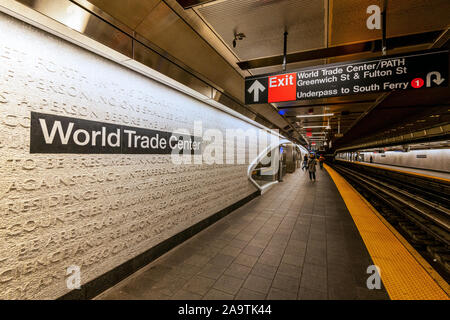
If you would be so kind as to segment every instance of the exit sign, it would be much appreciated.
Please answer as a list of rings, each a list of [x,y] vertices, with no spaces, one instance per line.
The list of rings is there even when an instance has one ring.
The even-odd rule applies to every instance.
[[[305,68],[283,73],[252,76],[245,79],[245,104],[257,104],[304,100],[308,100],[359,94],[382,92],[396,90],[419,90],[434,87],[448,87],[448,50],[430,50],[400,55],[388,56],[363,60],[344,62]]]

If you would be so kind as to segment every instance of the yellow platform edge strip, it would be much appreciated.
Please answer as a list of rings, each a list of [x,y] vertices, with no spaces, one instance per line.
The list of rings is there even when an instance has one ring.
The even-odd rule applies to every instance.
[[[449,300],[450,288],[448,284],[420,254],[376,211],[345,179],[329,166],[325,165],[327,171],[333,180],[347,207],[374,263],[380,268],[382,281],[389,295],[392,300]]]
[[[386,170],[413,175],[419,176],[422,177],[450,182],[450,179],[420,173],[416,172],[398,169],[386,167],[382,166],[383,165],[372,164],[356,161],[351,161],[340,159],[335,159],[338,161],[347,162],[356,164],[361,165],[373,167]]]

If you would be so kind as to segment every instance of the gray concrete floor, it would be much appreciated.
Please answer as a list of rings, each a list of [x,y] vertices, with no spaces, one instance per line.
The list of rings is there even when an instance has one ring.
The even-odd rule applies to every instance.
[[[308,175],[300,170],[286,176],[283,182],[278,184],[265,194],[251,201],[164,255],[97,297],[96,299],[245,299],[251,300],[270,299],[389,299],[385,290],[368,290],[365,283],[369,276],[366,272],[367,267],[373,264],[355,225],[333,182],[325,170],[318,169],[316,182],[309,181]]]

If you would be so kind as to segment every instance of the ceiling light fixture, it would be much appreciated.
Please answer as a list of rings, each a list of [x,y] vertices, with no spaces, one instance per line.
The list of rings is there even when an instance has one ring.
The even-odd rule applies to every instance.
[[[321,128],[331,129],[330,128],[329,126],[306,126],[302,128],[306,129]]]
[[[324,114],[315,114],[299,115],[295,116],[298,118],[302,118],[317,117],[328,116],[332,116],[335,114],[333,113],[326,113]]]

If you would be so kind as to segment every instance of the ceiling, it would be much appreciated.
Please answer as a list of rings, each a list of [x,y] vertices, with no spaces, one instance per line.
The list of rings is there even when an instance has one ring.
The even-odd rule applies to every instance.
[[[381,39],[381,30],[370,30],[366,27],[367,7],[376,4],[383,8],[383,0],[227,0],[205,1],[198,0],[205,3],[188,9],[199,15],[202,19],[228,47],[240,61],[279,55],[283,55],[283,32],[288,31],[287,54],[297,52]],[[450,20],[450,2],[446,0],[389,0],[388,4],[387,25],[387,38],[447,29]],[[235,33],[243,33],[247,36],[233,48],[232,43]],[[319,60],[312,63],[308,63],[288,65],[290,69],[317,64]],[[269,70],[254,69],[251,74],[265,73]],[[282,66],[278,65],[274,71],[280,71]],[[411,23],[418,20],[421,23]]]
[[[366,26],[367,6],[376,4],[383,8],[383,1],[365,0],[314,1],[302,0],[267,1],[249,0],[226,0],[222,1],[211,1],[187,10],[194,10],[241,61],[250,61],[266,57],[275,57],[283,54],[283,32],[288,30],[287,53],[306,52],[329,47],[344,46],[381,39],[381,30],[369,30]],[[394,134],[410,129],[408,124],[402,128],[402,122],[417,114],[428,121],[414,122],[414,128],[424,127],[448,120],[445,106],[447,102],[445,96],[423,103],[421,107],[412,107],[418,102],[414,98],[406,99],[410,93],[402,93],[395,109],[386,109],[398,95],[394,93],[386,98],[382,95],[374,94],[273,104],[280,110],[285,111],[285,116],[293,125],[296,130],[305,136],[307,131],[312,131],[314,135],[326,131],[328,139],[337,147],[353,143],[360,140],[368,140],[387,133]],[[392,0],[388,2],[387,17],[387,33],[389,54],[403,53],[427,49],[450,24],[450,1],[444,0],[429,1],[421,0]],[[365,50],[351,55],[326,56],[322,59],[308,59],[287,64],[287,71],[303,67],[343,61],[378,57],[380,53]],[[279,64],[248,70],[253,75],[283,71]],[[247,36],[238,42],[235,48],[231,45],[235,33],[243,32]],[[331,117],[297,118],[308,113],[316,114],[333,113]],[[424,115],[432,111],[428,105],[438,105],[442,103],[433,112],[444,116],[431,118]],[[389,112],[391,131],[385,131],[386,112]],[[311,126],[326,126],[331,125],[330,131],[323,128],[304,129]],[[345,135],[341,138],[335,136],[338,132]],[[370,112],[373,107],[376,111]],[[321,56],[312,54],[317,58]]]
[[[423,129],[423,130],[450,123],[450,90],[447,88],[432,88],[427,90],[426,95],[419,91],[401,91],[388,95],[378,107],[373,109],[365,118],[361,119],[357,126],[349,130],[348,134],[342,138],[341,144],[360,144],[372,140],[376,141],[384,138],[402,135],[417,131]]]
[[[324,2],[315,0],[291,0],[269,1],[241,0],[229,0],[225,1],[210,2],[196,10],[208,25],[228,44],[232,44],[235,33],[244,33],[246,37],[232,50],[241,61],[263,57],[283,54],[283,33],[288,30],[289,46],[289,51],[294,52],[323,47],[325,43],[326,26],[324,21],[325,13]]]
[[[301,53],[293,60],[288,60],[287,70],[322,64],[380,56],[381,30],[370,30],[366,27],[367,7],[377,3],[382,9],[384,0],[126,0],[88,0],[94,5],[130,28],[138,35],[151,42],[169,57],[182,62],[220,90],[242,103],[244,77],[248,76],[282,71],[281,63],[248,69],[240,67],[242,62],[257,62],[262,58],[267,58],[271,61],[279,61],[283,52],[283,32],[288,31],[287,53],[294,55]],[[302,141],[306,133],[305,126],[324,126],[330,124],[331,129],[325,131],[334,148],[346,147],[357,141],[366,141],[381,136],[411,130],[409,123],[414,120],[414,129],[425,127],[448,121],[448,90],[439,93],[431,100],[428,95],[406,92],[401,93],[360,95],[265,105],[246,105],[248,109]],[[387,21],[388,54],[404,53],[430,48],[436,40],[450,26],[450,0],[388,0]],[[334,113],[333,117],[296,118],[307,113]],[[245,33],[245,38],[237,41],[236,48],[232,45],[235,33]],[[448,47],[448,32],[445,39],[434,47]],[[339,47],[338,54],[330,55],[328,49]],[[323,132],[324,128],[316,128],[311,132]],[[343,137],[335,137],[339,130]],[[441,116],[430,118],[430,113]],[[284,115],[277,114],[281,109]],[[429,118],[433,121],[421,121]]]

